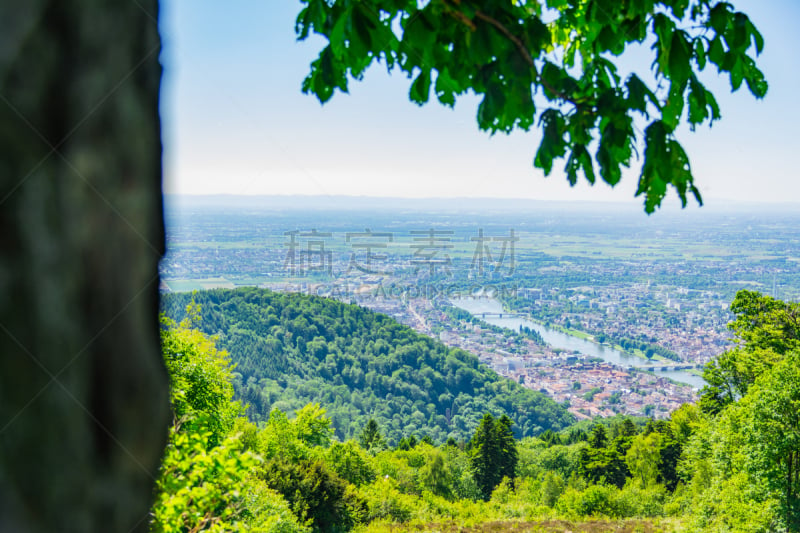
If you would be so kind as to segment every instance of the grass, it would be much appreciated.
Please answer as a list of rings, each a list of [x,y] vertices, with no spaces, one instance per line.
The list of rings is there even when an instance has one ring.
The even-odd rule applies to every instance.
[[[564,332],[572,336],[586,340],[596,342],[594,336],[585,332],[576,329],[570,328],[562,328]]]

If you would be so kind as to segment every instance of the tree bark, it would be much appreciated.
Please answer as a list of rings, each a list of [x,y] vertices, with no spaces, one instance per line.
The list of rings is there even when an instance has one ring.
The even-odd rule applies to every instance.
[[[0,3],[0,287],[0,530],[35,532],[147,531],[153,484],[164,447],[169,414],[167,379],[160,353],[158,333],[158,263],[164,248],[161,190],[161,151],[158,101],[161,70],[156,0],[30,0]]]

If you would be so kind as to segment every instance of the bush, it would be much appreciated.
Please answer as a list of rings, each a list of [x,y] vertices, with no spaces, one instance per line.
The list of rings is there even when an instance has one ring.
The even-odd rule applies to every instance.
[[[648,489],[629,483],[622,489],[609,485],[590,485],[582,490],[574,487],[567,487],[556,502],[555,508],[559,513],[573,518],[596,517],[621,518],[646,517],[664,516],[664,505],[667,495],[666,489],[658,484]],[[555,480],[551,483],[556,484]]]
[[[565,484],[563,479],[559,474],[548,471],[543,477],[540,489],[540,500],[543,505],[552,508],[556,503],[565,490]]]
[[[763,493],[751,484],[745,473],[738,473],[705,491],[695,499],[691,516],[690,531],[703,532],[714,532],[733,531],[745,533],[762,533],[785,530],[779,522],[779,502],[775,499],[763,499]]]
[[[248,452],[241,452],[241,447],[235,436],[229,436],[217,446],[209,447],[208,443],[211,433],[180,432],[172,428],[166,453],[157,483],[151,531],[167,533],[186,531],[247,531],[245,520],[248,515],[247,501],[244,496],[249,480],[249,472],[258,462],[258,458]]]
[[[401,452],[383,451],[374,456],[373,463],[378,478],[390,478],[395,483],[397,488],[401,492],[412,494],[420,494],[419,487],[418,470],[408,464],[408,458],[404,455],[408,452]],[[420,453],[414,453],[411,460],[415,460],[419,456],[420,462],[424,462],[424,459]]]
[[[359,493],[365,500],[367,508],[366,521],[388,521],[398,523],[404,523],[410,521],[419,505],[419,500],[414,496],[401,493],[389,479],[380,479],[375,482],[362,488]]]
[[[336,531],[350,528],[363,519],[367,509],[366,504],[354,491],[348,489],[348,484],[332,471],[322,461],[304,460],[297,462],[290,462],[275,458],[264,463],[259,476],[273,489],[280,493],[289,503],[296,517],[303,523],[308,523],[320,531]]]
[[[353,441],[348,441],[344,443],[334,443],[326,452],[326,458],[328,463],[340,477],[356,486],[359,486],[370,483],[376,479],[376,474],[374,469],[371,464],[371,457]]]
[[[617,493],[615,504],[617,516],[622,517],[651,517],[662,516],[665,514],[664,507],[667,494],[666,489],[660,485],[655,485],[649,488],[641,488],[629,482],[624,488]]]
[[[245,496],[250,517],[247,521],[248,531],[262,533],[310,533],[310,529],[300,524],[292,512],[288,503],[279,493],[267,487],[262,480],[250,479]]]
[[[591,485],[582,491],[572,488],[567,488],[557,501],[555,507],[558,513],[572,518],[595,517],[618,517],[615,500],[618,490],[614,487],[603,485]]]

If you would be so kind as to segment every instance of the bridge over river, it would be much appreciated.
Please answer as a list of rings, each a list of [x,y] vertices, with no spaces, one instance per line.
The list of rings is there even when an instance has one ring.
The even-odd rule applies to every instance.
[[[483,319],[489,318],[493,318],[491,319],[498,318],[502,319],[505,318],[521,318],[526,316],[522,314],[506,312],[502,313],[497,313],[486,312],[482,313],[476,313],[473,315]]]
[[[664,364],[642,365],[628,365],[629,369],[656,371],[689,370],[694,369],[701,370],[705,367],[703,365],[680,363],[674,364]]]

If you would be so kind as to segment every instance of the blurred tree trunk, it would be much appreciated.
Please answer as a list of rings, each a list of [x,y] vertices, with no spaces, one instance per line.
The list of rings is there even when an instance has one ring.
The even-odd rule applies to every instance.
[[[161,71],[159,60],[158,9],[156,0],[30,0],[0,3],[0,303],[0,531],[146,532],[152,489],[165,442],[169,415],[167,381],[160,354],[158,335],[158,263],[164,248],[161,190],[161,152],[158,102]]]

